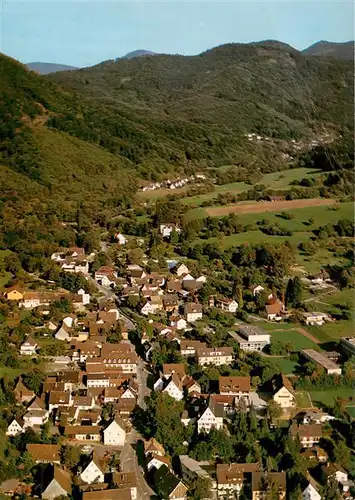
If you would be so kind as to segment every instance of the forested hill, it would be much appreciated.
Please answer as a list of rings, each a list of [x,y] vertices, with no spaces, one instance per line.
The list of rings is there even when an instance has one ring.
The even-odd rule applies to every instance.
[[[90,68],[41,76],[27,70],[23,65],[5,56],[0,57],[1,84],[0,112],[4,118],[0,126],[0,145],[3,168],[1,178],[3,191],[28,192],[34,182],[40,193],[50,193],[51,197],[63,201],[71,209],[83,200],[110,200],[115,205],[122,194],[129,195],[140,177],[156,179],[162,176],[227,164],[241,164],[250,169],[268,171],[279,168],[272,143],[258,147],[247,140],[246,134],[253,132],[269,137],[285,139],[311,138],[323,131],[331,132],[336,137],[352,130],[353,74],[352,63],[333,59],[306,57],[287,45],[272,40],[253,44],[231,44],[218,47],[193,57],[158,55],[106,62]]]
[[[157,132],[171,135],[171,129],[176,128],[176,139],[187,137],[194,132],[198,137],[196,148],[209,141],[220,146],[220,132],[234,137],[241,132],[254,132],[281,137],[292,137],[309,134],[312,129],[326,126],[335,127],[352,126],[352,66],[350,62],[307,57],[289,46],[278,42],[268,41],[252,44],[231,44],[220,46],[196,56],[160,55],[129,60],[108,61],[93,67],[51,75],[52,79],[91,98],[113,109],[124,106],[130,116],[139,116],[145,127],[157,126]],[[185,126],[187,134],[182,133]]]

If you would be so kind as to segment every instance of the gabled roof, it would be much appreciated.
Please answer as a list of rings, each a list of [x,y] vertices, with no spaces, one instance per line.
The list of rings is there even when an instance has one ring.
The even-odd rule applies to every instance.
[[[158,452],[164,455],[165,453],[164,447],[163,447],[154,437],[149,440],[144,442],[145,454]]]
[[[286,472],[269,472],[265,473],[261,472],[252,472],[252,492],[263,491],[269,491],[273,484],[277,484],[280,491],[286,491]]]
[[[35,398],[30,404],[27,409],[30,410],[42,409],[40,410],[46,409],[45,402],[37,396]]]
[[[284,387],[292,394],[295,394],[295,392],[292,385],[290,381],[285,375],[281,374],[276,374],[272,380],[273,395],[274,394],[278,392],[278,391]]]
[[[320,424],[312,424],[298,425],[295,423],[293,423],[290,428],[291,436],[295,438],[298,434],[301,439],[304,437],[309,437],[318,438],[322,437],[322,425]]]
[[[159,492],[162,493],[164,498],[169,497],[178,486],[182,485],[187,492],[187,488],[183,484],[178,477],[172,474],[168,469],[166,465],[162,465],[158,470],[155,475],[155,481],[159,488]]]
[[[164,363],[163,366],[163,373],[166,377],[166,375],[171,375],[174,373],[178,374],[182,379],[186,374],[186,369],[185,364],[181,363],[173,363],[167,364],[169,363]]]
[[[250,473],[259,471],[259,463],[233,463],[231,464],[217,464],[216,469],[217,480],[218,484],[229,484],[242,483],[244,479],[244,473]]]
[[[66,471],[60,467],[55,465],[54,468],[53,475],[53,479],[57,481],[57,482],[67,493],[71,493],[72,489],[72,483],[71,478],[69,472]]]
[[[219,392],[250,392],[251,388],[250,380],[250,376],[219,376]]]

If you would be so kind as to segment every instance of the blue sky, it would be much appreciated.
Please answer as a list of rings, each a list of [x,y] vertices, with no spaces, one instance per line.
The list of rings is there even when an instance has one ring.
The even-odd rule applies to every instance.
[[[346,41],[354,38],[354,9],[352,1],[284,0],[272,1],[268,0],[220,1],[175,0],[147,1],[128,1],[52,0],[32,1],[0,0],[2,4],[2,22],[0,26],[0,51],[23,62],[40,61],[68,64],[76,66],[89,66],[104,60],[114,58],[136,49],[146,49],[158,52],[188,54],[196,54],[214,46],[230,42],[247,42],[268,39],[282,40],[300,50],[319,40]]]

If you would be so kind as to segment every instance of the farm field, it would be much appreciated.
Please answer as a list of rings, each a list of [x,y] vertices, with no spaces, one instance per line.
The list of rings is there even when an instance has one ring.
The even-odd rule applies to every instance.
[[[315,347],[315,343],[310,339],[306,337],[300,333],[296,331],[288,330],[283,331],[271,331],[270,333],[273,341],[292,342],[295,346],[295,350],[308,349]]]
[[[299,180],[303,178],[314,177],[322,173],[317,170],[306,168],[299,168],[295,169],[292,169],[265,174],[257,184],[263,184],[268,188],[272,187],[274,189],[283,189],[290,187],[290,183],[295,180]],[[241,181],[232,183],[215,186],[215,190],[209,193],[187,197],[182,199],[182,203],[189,205],[200,205],[204,202],[213,199],[220,193],[226,192],[236,194],[250,189],[254,186]]]
[[[310,199],[286,200],[281,201],[267,202],[269,201],[244,204],[237,204],[206,208],[207,215],[212,217],[219,216],[223,216],[232,213],[238,214],[259,213],[285,211],[299,208],[332,205],[336,203],[336,200],[332,199],[312,198]]]
[[[297,407],[300,408],[310,408],[312,405],[309,393],[305,391],[297,391],[296,394],[296,399]]]
[[[312,400],[315,405],[318,403],[329,406],[333,404],[336,398],[340,398],[346,400],[347,400],[351,397],[354,397],[354,390],[351,388],[339,388],[335,389],[328,389],[316,391],[310,391],[310,395]]]
[[[258,230],[254,231],[249,231],[237,234],[226,236],[220,238],[214,237],[207,239],[196,239],[193,243],[198,244],[213,243],[218,241],[223,249],[227,249],[233,246],[245,244],[257,244],[266,242],[271,243],[280,244],[288,241],[295,246],[302,241],[307,241],[312,234],[308,232],[298,233],[291,236],[273,236],[267,235]]]

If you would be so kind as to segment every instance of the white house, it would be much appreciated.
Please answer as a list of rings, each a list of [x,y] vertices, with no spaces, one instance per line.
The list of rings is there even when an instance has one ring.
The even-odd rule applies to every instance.
[[[160,227],[160,234],[164,237],[165,237],[169,238],[171,235],[173,231],[176,231],[178,233],[182,232],[181,231],[181,229],[177,226],[174,224],[161,224]]]
[[[177,328],[177,330],[185,330],[187,327],[187,322],[185,319],[185,318],[177,316],[178,317],[172,317],[170,320],[170,325]]]
[[[70,328],[63,322],[63,323],[55,334],[55,338],[58,340],[67,341],[71,339],[72,337],[72,333],[71,335]]]
[[[217,302],[217,307],[218,307],[224,311],[230,312],[231,313],[235,313],[238,309],[238,302],[233,299],[219,299]]]
[[[10,423],[7,429],[6,434],[8,436],[16,436],[20,434],[25,432],[25,428],[24,423],[20,418],[14,418]]]
[[[306,325],[312,325],[310,326],[316,325],[320,326],[324,324],[325,322],[330,321],[331,321],[331,317],[328,314],[320,312],[305,312],[301,315],[303,315],[304,321]]]
[[[28,337],[27,337],[25,341],[21,344],[20,349],[20,354],[23,355],[36,355],[36,352],[38,345],[32,338]]]
[[[188,268],[185,264],[182,263],[176,267],[175,271],[177,276],[180,276],[185,275],[189,273],[189,269]]]
[[[260,285],[255,285],[257,286],[253,286],[251,290],[252,290],[253,297],[255,297],[260,293],[266,289]]]
[[[99,483],[103,483],[104,481],[104,473],[100,466],[98,465],[98,461],[93,457],[91,461],[89,463],[84,469],[80,475],[81,480],[87,484]]]
[[[295,392],[292,385],[290,381],[287,377],[281,374],[275,376],[272,382],[273,388],[273,400],[282,408],[291,408],[296,406]]]
[[[306,487],[302,493],[302,499],[305,500],[321,500],[322,498],[321,496],[314,485],[310,482],[307,487]]]
[[[41,497],[42,499],[53,500],[61,496],[66,497],[72,492],[72,483],[70,473],[58,466],[56,464],[54,467],[53,476],[50,476],[50,480],[46,488],[42,492]]]
[[[170,470],[170,461],[167,457],[158,455],[159,454],[151,454],[151,455],[147,464],[147,468],[148,472],[152,469],[155,468],[157,471],[161,466],[166,465]]]
[[[122,420],[115,418],[103,431],[103,436],[104,444],[107,445],[123,446],[125,442],[126,434],[126,429],[125,425]]]
[[[204,432],[209,433],[213,427],[218,430],[223,429],[223,414],[224,414],[222,405],[214,404],[210,401],[209,405],[198,419],[197,424],[198,433]]]
[[[156,309],[155,309],[153,305],[150,301],[146,301],[144,305],[141,307],[140,312],[140,313],[147,316],[150,314],[154,313]]]
[[[83,305],[87,305],[90,304],[90,294],[86,293],[84,289],[83,290],[82,288],[77,291],[77,295],[81,296],[82,298],[82,303]]]
[[[38,410],[31,410],[26,412],[23,417],[24,422],[24,426],[25,428],[29,427],[32,428],[35,426],[41,426],[48,422],[49,416],[49,411],[45,409],[40,409]]]
[[[163,391],[164,392],[168,394],[173,398],[178,401],[181,401],[183,398],[183,392],[182,383],[178,375],[174,373],[168,381]]]
[[[125,245],[127,242],[127,238],[123,235],[120,233],[116,233],[115,236],[115,238],[118,244],[121,245]]]
[[[189,303],[185,305],[185,314],[187,322],[192,323],[200,319],[202,319],[203,315],[203,312],[202,305],[198,303]]]

